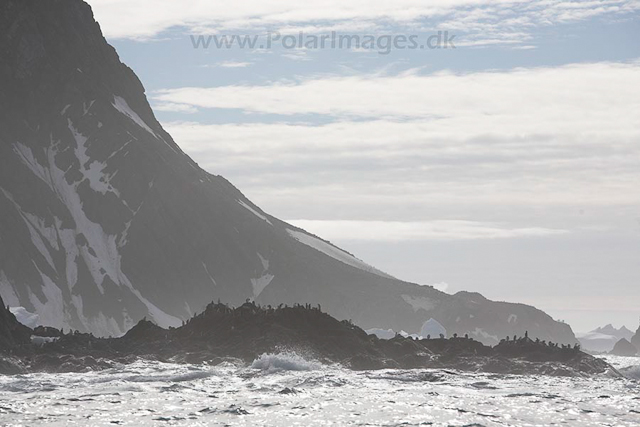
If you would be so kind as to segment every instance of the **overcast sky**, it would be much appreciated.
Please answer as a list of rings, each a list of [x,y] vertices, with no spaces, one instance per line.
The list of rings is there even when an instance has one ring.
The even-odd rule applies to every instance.
[[[207,171],[225,176],[267,212],[324,237],[397,278],[436,286],[452,293],[462,290],[477,291],[493,299],[530,303],[571,324],[575,331],[586,331],[607,323],[637,329],[640,312],[640,20],[640,1],[396,0],[249,1],[89,0],[106,36],[143,82],[158,118],[178,143]],[[263,45],[269,32],[304,40],[332,33],[339,35],[376,36],[374,48],[286,48],[277,39],[270,47],[194,48],[191,36],[257,35]],[[448,31],[455,49],[387,49],[388,37],[415,36],[422,46],[439,31]]]

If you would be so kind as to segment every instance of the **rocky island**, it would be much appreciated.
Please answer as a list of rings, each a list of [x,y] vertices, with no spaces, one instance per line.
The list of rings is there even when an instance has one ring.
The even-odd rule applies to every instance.
[[[560,376],[587,376],[616,371],[604,361],[582,352],[578,346],[559,345],[526,337],[506,338],[493,348],[467,337],[417,339],[400,335],[388,340],[379,339],[346,320],[340,321],[323,312],[319,306],[303,305],[267,307],[248,302],[236,308],[218,302],[209,304],[203,313],[196,315],[180,327],[164,329],[147,320],[142,320],[123,336],[116,338],[99,338],[89,334],[44,327],[30,328],[19,323],[16,318],[3,304],[0,313],[0,373],[11,374],[30,372],[75,372],[104,369],[142,359],[178,363],[205,363],[214,365],[226,361],[247,365],[264,353],[290,351],[325,364],[339,364],[350,369],[365,370],[392,368],[436,368],[511,374],[536,374]]]

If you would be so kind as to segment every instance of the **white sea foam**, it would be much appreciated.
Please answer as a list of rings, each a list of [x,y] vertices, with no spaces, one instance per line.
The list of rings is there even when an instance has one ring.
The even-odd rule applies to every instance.
[[[489,426],[557,425],[583,427],[610,425],[636,427],[640,418],[640,381],[600,376],[589,378],[561,378],[555,377],[487,374],[435,369],[352,371],[337,367],[325,367],[294,354],[281,353],[261,355],[249,368],[227,364],[218,366],[188,365],[141,361],[98,372],[29,374],[16,376],[0,376],[0,424],[10,426],[88,425],[95,426],[129,425],[140,426],[174,425],[179,426],[210,425],[254,426],[323,425],[423,425],[427,422],[437,426],[484,425]],[[606,356],[608,360],[628,366],[633,360],[620,360]]]
[[[319,369],[321,365],[316,362],[306,360],[295,353],[265,353],[253,361],[251,368],[269,372],[288,371],[307,371]]]

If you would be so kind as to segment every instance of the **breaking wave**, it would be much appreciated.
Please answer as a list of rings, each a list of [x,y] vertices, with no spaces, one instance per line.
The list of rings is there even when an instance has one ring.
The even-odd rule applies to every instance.
[[[251,368],[268,372],[289,371],[308,371],[320,369],[321,365],[319,363],[307,360],[295,353],[264,353],[254,360],[251,365]]]

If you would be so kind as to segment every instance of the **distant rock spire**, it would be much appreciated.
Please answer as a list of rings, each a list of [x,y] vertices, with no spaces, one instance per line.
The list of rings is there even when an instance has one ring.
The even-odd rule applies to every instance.
[[[639,326],[634,336],[631,338],[630,343],[635,346],[635,347],[640,353],[640,326]]]

